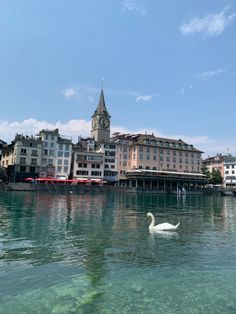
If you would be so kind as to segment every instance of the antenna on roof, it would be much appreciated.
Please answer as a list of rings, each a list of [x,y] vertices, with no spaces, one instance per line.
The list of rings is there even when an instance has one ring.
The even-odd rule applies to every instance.
[[[103,89],[104,83],[104,78],[102,78],[101,89]]]

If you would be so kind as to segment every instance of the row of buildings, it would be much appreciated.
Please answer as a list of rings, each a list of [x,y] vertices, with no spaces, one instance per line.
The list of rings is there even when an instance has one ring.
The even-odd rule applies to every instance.
[[[118,133],[110,134],[111,117],[106,107],[103,90],[101,90],[98,105],[91,118],[91,136],[87,138],[78,137],[78,142],[74,144],[71,139],[61,135],[58,129],[52,130],[42,130],[35,136],[16,135],[15,139],[10,144],[2,143],[1,167],[5,169],[9,181],[14,182],[22,181],[28,178],[53,178],[61,180],[70,178],[76,182],[84,182],[88,180],[96,182],[106,182],[112,185],[126,186],[139,189],[173,190],[184,189],[198,189],[207,182],[207,178],[202,172],[202,151],[180,139],[159,138],[152,134],[124,134]]]
[[[202,163],[206,166],[210,173],[212,173],[213,169],[219,171],[223,180],[223,186],[226,188],[236,188],[236,157],[232,156],[231,154],[223,155],[222,154],[218,154],[215,156],[206,158]]]

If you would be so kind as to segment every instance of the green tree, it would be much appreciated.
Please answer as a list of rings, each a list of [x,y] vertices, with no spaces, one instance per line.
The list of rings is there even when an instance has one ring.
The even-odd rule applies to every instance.
[[[209,182],[210,183],[215,185],[216,184],[221,184],[223,183],[223,179],[219,170],[220,169],[217,169],[213,168],[211,174]]]
[[[207,166],[205,165],[203,165],[202,169],[202,173],[205,175],[210,179],[211,178],[211,174]]]

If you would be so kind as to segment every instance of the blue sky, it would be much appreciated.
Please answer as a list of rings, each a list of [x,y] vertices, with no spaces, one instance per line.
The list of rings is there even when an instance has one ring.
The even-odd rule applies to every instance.
[[[90,135],[90,118],[97,105],[102,82],[104,78],[104,90],[107,108],[112,117],[112,131],[131,132],[153,132],[158,136],[181,138],[194,145],[205,152],[205,156],[229,151],[236,156],[235,126],[236,108],[236,1],[150,0],[49,0],[0,0],[0,38],[1,42],[0,57],[0,138],[8,142],[13,139],[16,132],[27,134],[36,134],[39,129],[59,127],[61,133],[76,139],[78,135]]]

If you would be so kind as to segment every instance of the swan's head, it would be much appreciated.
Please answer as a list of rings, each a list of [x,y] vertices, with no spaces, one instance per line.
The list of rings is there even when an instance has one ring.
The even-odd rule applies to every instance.
[[[147,217],[152,217],[152,215],[149,211],[149,213],[147,213]]]

